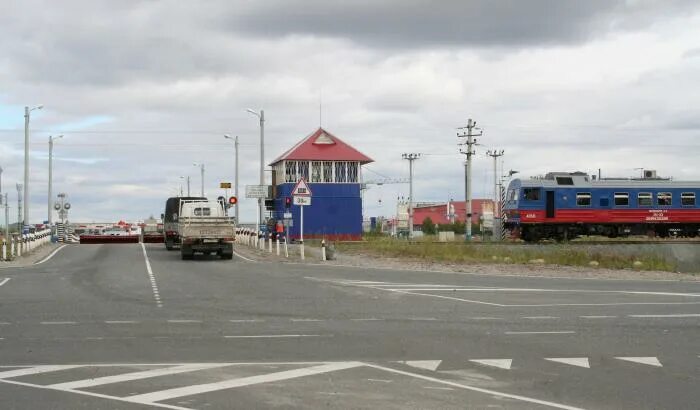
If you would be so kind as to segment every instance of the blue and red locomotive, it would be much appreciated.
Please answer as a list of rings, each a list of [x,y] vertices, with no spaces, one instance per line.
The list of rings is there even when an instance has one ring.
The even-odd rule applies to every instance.
[[[602,235],[613,237],[643,234],[667,237],[671,235],[693,237],[700,235],[700,208],[697,199],[700,195],[700,181],[684,182],[661,178],[657,178],[654,171],[644,171],[645,178],[611,178],[599,179],[581,172],[567,173],[549,173],[543,178],[515,179],[509,184],[503,209],[506,228],[527,242],[534,242],[544,239],[567,240],[582,235]]]

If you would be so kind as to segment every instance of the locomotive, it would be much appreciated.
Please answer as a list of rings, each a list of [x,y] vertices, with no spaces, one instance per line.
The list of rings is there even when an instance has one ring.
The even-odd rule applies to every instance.
[[[503,206],[504,225],[511,234],[528,242],[536,242],[543,239],[566,240],[585,235],[603,235],[611,238],[642,234],[660,237],[676,236],[693,237],[700,235],[700,208],[697,199],[700,195],[700,181],[678,181],[657,177],[655,171],[645,170],[642,178],[601,178],[581,172],[551,172],[540,178],[514,179],[509,184]]]

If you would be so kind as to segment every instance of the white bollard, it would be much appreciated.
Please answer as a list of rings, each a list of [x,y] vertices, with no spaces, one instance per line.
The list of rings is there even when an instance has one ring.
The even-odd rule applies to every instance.
[[[16,246],[16,253],[17,257],[20,257],[22,254],[22,240],[21,236],[19,236],[17,237]]]
[[[7,243],[6,239],[3,238],[2,245],[2,260],[7,260]]]
[[[269,253],[271,253],[273,252],[272,245],[272,234],[270,233],[267,234],[268,238],[268,243]]]
[[[280,254],[280,245],[279,234],[277,234],[276,241],[276,255],[279,256]]]
[[[322,261],[326,261],[326,250],[325,239],[322,239],[321,248],[321,255]]]
[[[300,240],[300,256],[301,260],[303,260],[305,259],[305,255],[304,246],[303,240]]]

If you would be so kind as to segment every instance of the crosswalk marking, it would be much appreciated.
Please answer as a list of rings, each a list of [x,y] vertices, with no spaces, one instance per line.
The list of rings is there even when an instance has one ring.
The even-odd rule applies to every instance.
[[[402,361],[401,363],[405,364],[412,367],[424,369],[434,371],[438,368],[442,361],[443,360],[421,360],[417,361]]]
[[[126,397],[127,401],[143,404],[148,404],[180,397],[232,388],[239,387],[268,382],[278,381],[347,369],[363,366],[365,364],[358,362],[339,362],[273,373],[233,379],[217,382],[169,389]]]
[[[660,362],[656,357],[614,357],[617,359],[636,363],[648,365],[652,366],[661,367],[663,366]]]
[[[102,377],[74,381],[49,385],[48,387],[56,389],[77,389],[102,385],[106,384],[151,378],[160,376],[171,375],[188,372],[219,367],[229,366],[231,364],[225,363],[215,363],[213,364],[189,364],[171,367],[154,369],[142,371]]]
[[[470,362],[503,369],[510,370],[512,365],[512,359],[473,359],[475,360],[470,360]]]
[[[586,356],[581,358],[545,358],[545,360],[575,366],[586,368],[590,368],[589,360]]]
[[[36,374],[70,369],[80,367],[83,365],[44,365],[42,366],[36,366],[8,371],[0,372],[0,379],[3,379],[17,377]]]

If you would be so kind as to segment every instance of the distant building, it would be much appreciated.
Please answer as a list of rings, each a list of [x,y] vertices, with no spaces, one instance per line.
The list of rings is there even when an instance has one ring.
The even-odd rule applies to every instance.
[[[446,224],[456,222],[464,222],[466,219],[466,201],[452,201],[435,204],[416,204],[414,207],[414,225],[420,225],[426,217],[430,217],[434,224]],[[494,201],[490,199],[472,199],[472,224],[478,224],[483,220],[487,223],[492,223],[494,211]]]
[[[345,240],[361,240],[363,228],[362,204],[360,186],[363,165],[374,161],[323,128],[318,128],[272,162],[273,184],[275,188],[275,200],[273,218],[282,221],[285,213],[292,213],[292,226],[287,229],[290,239],[298,239],[300,235],[300,206],[292,205],[287,209],[285,203],[297,181],[303,178],[307,181],[312,192],[311,205],[304,210],[304,238],[321,238]]]

